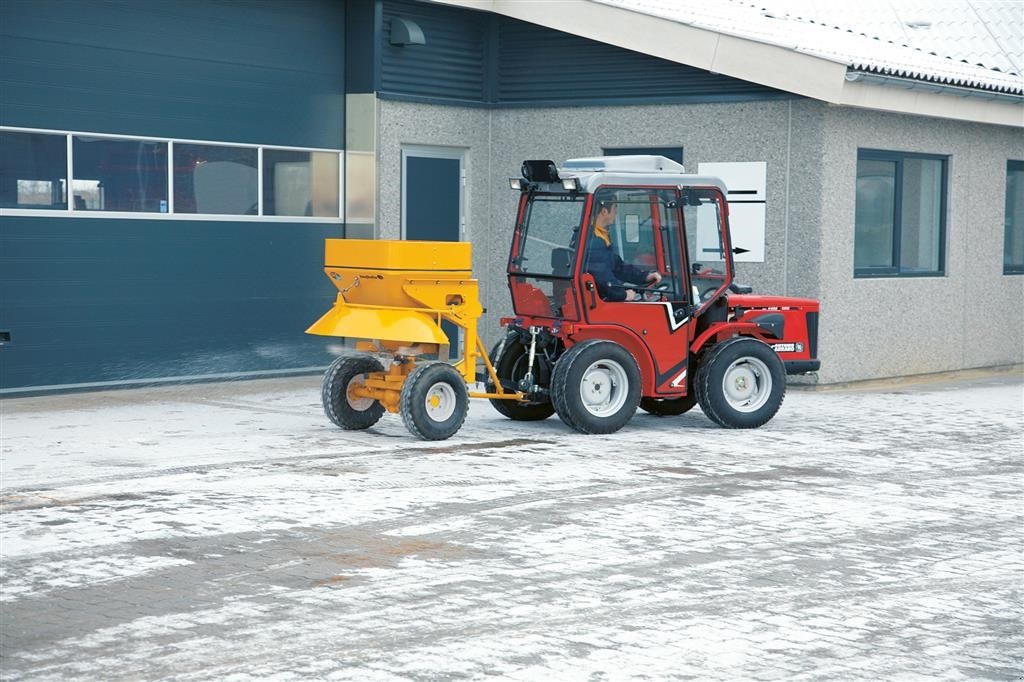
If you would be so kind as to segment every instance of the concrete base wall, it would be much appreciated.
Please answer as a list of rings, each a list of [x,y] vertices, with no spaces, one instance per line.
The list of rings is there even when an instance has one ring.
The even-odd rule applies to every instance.
[[[825,119],[825,143],[822,153],[826,192],[822,198],[821,224],[822,380],[832,382],[917,374],[1024,362],[1024,276],[1002,275],[1006,174],[1007,159],[1024,159],[1024,137],[1015,129],[849,109],[828,108]],[[858,147],[949,155],[949,172],[945,272],[941,277],[853,279],[855,183]]]
[[[401,214],[401,146],[430,144],[466,150],[466,238],[474,243],[474,265],[488,312],[479,327],[487,343],[495,342],[501,332],[497,320],[512,311],[504,274],[518,195],[508,189],[507,178],[517,176],[523,158],[548,158],[559,162],[568,158],[599,155],[604,147],[683,146],[688,171],[705,161],[763,161],[768,162],[765,263],[738,263],[737,279],[759,292],[820,298],[823,306],[820,337],[821,381],[827,383],[1022,362],[1024,277],[1002,276],[1002,238],[1006,159],[1024,157],[1018,130],[835,108],[809,99],[722,104],[486,110],[379,100],[378,145],[378,238],[399,238]],[[853,279],[853,241],[857,147],[951,154],[946,276],[937,278]]]

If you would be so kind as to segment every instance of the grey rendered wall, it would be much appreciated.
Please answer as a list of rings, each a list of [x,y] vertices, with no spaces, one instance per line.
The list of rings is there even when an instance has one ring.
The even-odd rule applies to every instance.
[[[480,110],[383,100],[379,103],[379,238],[396,238],[400,235],[401,175],[400,152],[402,144],[437,145],[467,149],[467,238],[474,242],[474,265],[488,312],[479,328],[489,344],[499,336],[498,319],[512,310],[504,274],[518,195],[508,189],[507,177],[518,176],[521,161],[528,158],[563,159],[601,154],[602,147],[684,146],[686,166],[694,172],[701,161],[768,161],[766,260],[764,264],[740,264],[738,278],[760,292],[808,296],[818,295],[816,232],[819,219],[821,125],[824,108],[816,102],[797,100],[718,104]]]
[[[825,173],[821,220],[822,274],[821,380],[827,382],[898,376],[1024,362],[1024,276],[1002,275],[1006,160],[1024,158],[1024,136],[1016,129],[849,109],[828,108],[825,117],[822,167]],[[858,147],[946,155],[950,156],[945,273],[944,277],[853,279],[853,259],[856,158]]]
[[[483,109],[378,100],[378,202],[376,238],[397,239],[401,237],[402,186],[401,151],[405,145],[442,147],[463,152],[467,180],[464,195],[465,230],[462,238],[473,243],[473,267],[480,284],[484,306],[491,311],[479,327],[488,342],[497,336],[497,310],[509,310],[509,305],[496,306],[497,289],[504,289],[504,263],[498,271],[493,268],[494,261],[489,252],[500,239],[493,232],[489,195],[494,176],[490,166],[489,141],[491,112]],[[507,255],[507,245],[502,249]]]
[[[1024,276],[1002,275],[1003,214],[1006,159],[1024,159],[1024,144],[1018,131],[996,127],[835,108],[809,100],[717,104],[481,110],[388,101],[380,101],[380,237],[397,237],[400,214],[400,143],[451,145],[467,148],[468,238],[474,242],[475,268],[489,312],[480,328],[489,343],[498,337],[497,320],[511,311],[504,273],[517,196],[506,186],[524,158],[563,159],[600,154],[602,147],[683,145],[686,166],[694,172],[701,161],[764,161],[768,163],[766,258],[764,264],[739,263],[737,280],[753,285],[756,292],[819,298],[822,302],[819,381],[829,383],[1023,362],[1024,356]],[[946,276],[934,278],[853,279],[853,240],[856,159],[859,147],[950,155],[950,190],[947,223]]]

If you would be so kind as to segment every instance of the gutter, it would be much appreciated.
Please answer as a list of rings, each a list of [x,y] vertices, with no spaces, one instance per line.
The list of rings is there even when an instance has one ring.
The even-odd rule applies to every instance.
[[[844,77],[847,82],[860,82],[873,85],[892,86],[913,90],[971,98],[989,101],[997,101],[1011,104],[1024,105],[1024,95],[999,92],[932,82],[909,78],[885,75],[876,73],[856,70],[849,70]]]

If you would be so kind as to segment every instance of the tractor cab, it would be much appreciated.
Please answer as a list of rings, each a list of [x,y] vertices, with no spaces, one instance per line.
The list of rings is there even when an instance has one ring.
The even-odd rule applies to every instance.
[[[659,316],[669,321],[671,332],[712,304],[733,282],[733,267],[726,218],[725,188],[717,178],[687,175],[682,166],[662,157],[638,156],[570,160],[558,169],[550,162],[525,161],[522,178],[511,181],[522,192],[508,275],[516,315],[589,322]],[[642,307],[618,305],[627,303],[655,304]],[[648,281],[648,274],[657,272],[657,281]]]
[[[745,251],[730,238],[726,186],[716,177],[687,174],[681,165],[659,156],[619,156],[574,159],[557,166],[552,161],[524,161],[521,177],[509,181],[520,197],[507,274],[515,316],[501,320],[509,330],[491,355],[503,388],[520,391],[530,400],[517,403],[493,401],[497,410],[513,419],[540,419],[556,412],[573,427],[585,432],[609,432],[622,426],[636,406],[658,415],[682,414],[699,401],[707,415],[722,426],[748,428],[766,423],[780,406],[785,390],[785,375],[817,370],[817,300],[751,295],[750,288],[735,284],[733,254]]]

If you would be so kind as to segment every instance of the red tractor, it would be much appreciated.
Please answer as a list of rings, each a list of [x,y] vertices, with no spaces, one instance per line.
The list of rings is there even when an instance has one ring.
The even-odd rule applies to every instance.
[[[501,320],[508,331],[490,355],[501,388],[489,380],[489,393],[518,392],[521,400],[491,399],[494,408],[511,420],[542,420],[556,413],[569,426],[583,433],[612,433],[627,423],[639,407],[655,415],[680,415],[699,403],[709,419],[726,428],[755,428],[774,417],[786,392],[786,375],[816,371],[819,304],[816,300],[751,294],[750,288],[735,284],[733,254],[744,252],[731,243],[725,185],[718,178],[686,174],[682,166],[660,156],[623,156],[569,160],[560,167],[549,161],[526,161],[510,185],[521,193],[507,272],[515,316]]]

